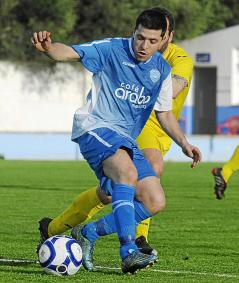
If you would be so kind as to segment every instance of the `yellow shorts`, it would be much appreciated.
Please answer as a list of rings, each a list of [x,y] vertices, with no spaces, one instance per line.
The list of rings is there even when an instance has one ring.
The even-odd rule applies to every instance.
[[[160,150],[162,154],[162,156],[164,156],[170,148],[172,143],[172,141],[167,135],[159,126],[155,127],[151,127],[149,120],[147,123],[140,134],[136,140],[136,141],[138,145],[141,150],[151,148]]]

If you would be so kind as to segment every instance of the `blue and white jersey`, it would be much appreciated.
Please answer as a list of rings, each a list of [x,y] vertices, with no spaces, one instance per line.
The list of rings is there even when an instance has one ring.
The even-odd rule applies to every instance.
[[[135,139],[138,136],[146,122],[153,108],[159,111],[168,111],[172,109],[172,82],[169,64],[165,61],[158,51],[146,62],[140,62],[135,59],[132,47],[132,38],[112,38],[79,45],[73,45],[72,48],[80,55],[82,65],[93,73],[92,87],[87,97],[87,104],[75,112],[72,133],[72,141],[85,133],[94,129],[104,127],[109,128],[129,138]]]

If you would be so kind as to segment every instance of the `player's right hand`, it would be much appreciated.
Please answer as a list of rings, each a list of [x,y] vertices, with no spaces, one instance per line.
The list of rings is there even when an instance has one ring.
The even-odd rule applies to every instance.
[[[191,168],[195,168],[201,161],[202,157],[201,151],[195,146],[188,143],[186,145],[182,147],[182,149],[184,153],[184,154],[193,159],[193,161],[191,165]]]
[[[37,50],[41,52],[46,52],[50,49],[51,43],[50,32],[46,31],[40,31],[38,32],[34,32],[32,37],[31,40],[32,43]]]

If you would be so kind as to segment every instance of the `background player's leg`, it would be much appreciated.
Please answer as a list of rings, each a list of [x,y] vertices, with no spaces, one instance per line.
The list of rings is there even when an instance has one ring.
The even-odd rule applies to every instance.
[[[104,208],[104,206],[99,199],[96,190],[96,186],[78,195],[72,204],[62,213],[51,221],[48,227],[48,233],[49,237],[54,235],[61,234],[73,227],[90,219],[97,213]]]
[[[228,162],[222,167],[222,169],[221,173],[223,177],[225,182],[227,183],[232,174],[236,171],[239,170],[239,145],[238,145],[235,150],[232,156]]]
[[[139,224],[136,229],[136,239],[142,236],[144,237],[146,241],[148,241],[148,237],[150,224],[150,218],[149,218],[145,220],[140,223]]]

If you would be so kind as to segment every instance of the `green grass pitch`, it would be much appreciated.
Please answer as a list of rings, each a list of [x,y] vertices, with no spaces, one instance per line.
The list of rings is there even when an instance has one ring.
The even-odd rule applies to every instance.
[[[83,268],[74,276],[66,278],[60,278],[44,274],[42,270],[37,264],[13,266],[0,264],[0,282],[71,282],[170,282],[239,282],[239,175],[235,174],[231,179],[226,194],[226,198],[220,201],[216,200],[213,194],[213,180],[209,170],[217,164],[203,163],[196,169],[191,169],[189,163],[175,163],[167,162],[162,181],[167,197],[167,209],[152,220],[150,242],[159,252],[160,257],[159,262],[150,269],[141,271],[135,275],[123,275],[120,269],[119,246],[117,237],[114,235],[100,239],[97,243],[95,253],[95,265],[100,267],[96,273],[86,272]],[[97,184],[96,178],[85,162],[44,162],[22,161],[8,161],[0,160],[0,258],[36,260],[35,248],[38,241],[38,220],[45,216],[55,216],[68,206],[75,197],[82,191]],[[107,207],[103,213],[108,212],[111,207]]]

